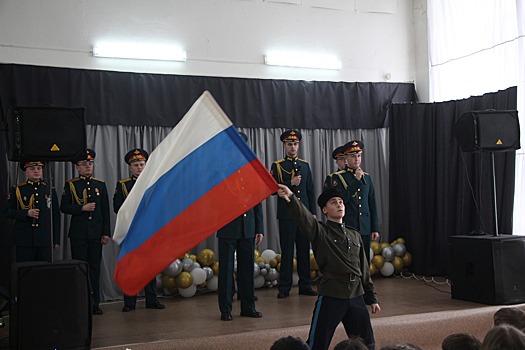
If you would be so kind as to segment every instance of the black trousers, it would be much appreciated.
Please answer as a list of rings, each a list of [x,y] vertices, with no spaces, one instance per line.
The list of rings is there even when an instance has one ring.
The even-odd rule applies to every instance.
[[[319,296],[314,308],[311,326],[307,342],[311,350],[327,350],[329,346],[336,328],[340,322],[342,322],[348,337],[357,336],[361,337],[365,342],[370,350],[375,350],[375,342],[369,314],[366,305],[362,296],[350,299],[337,298],[326,296]]]
[[[299,230],[297,225],[293,221],[287,220],[279,220],[279,229],[281,252],[281,265],[280,270],[278,291],[286,293],[290,291],[292,284],[294,246],[295,246],[297,262],[297,272],[299,276],[299,291],[307,290],[311,287],[310,270],[310,242],[307,236],[302,234]]]
[[[232,238],[219,238],[219,268],[218,291],[218,302],[221,313],[231,313],[232,309],[232,300],[235,289],[234,284],[234,253],[237,252],[237,283],[238,293],[241,303],[241,312],[249,312],[255,310],[254,283],[254,238],[244,238],[240,239]]]
[[[71,254],[73,259],[84,261],[88,262],[89,270],[89,276],[93,294],[93,307],[98,307],[100,300],[100,286],[99,282],[101,261],[102,257],[102,244],[100,238],[94,239],[82,239],[70,238],[71,248]]]
[[[154,277],[144,288],[144,290],[146,298],[146,306],[156,304],[158,300],[157,298],[156,291],[156,280]],[[125,295],[124,293],[124,304],[127,306],[131,307],[135,307],[136,305],[137,295],[131,296]]]
[[[39,261],[49,261],[49,246],[41,246],[37,247],[33,246],[16,246],[16,262]]]

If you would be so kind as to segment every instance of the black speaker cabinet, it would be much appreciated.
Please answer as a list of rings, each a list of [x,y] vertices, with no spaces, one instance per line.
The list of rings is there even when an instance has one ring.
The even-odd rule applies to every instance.
[[[516,150],[520,148],[520,131],[517,111],[502,111],[488,110],[486,111],[471,111],[463,114],[453,127],[453,133],[457,140],[463,152],[475,152],[488,151],[492,152]]]
[[[10,327],[10,343],[11,349],[90,349],[92,329],[91,298],[87,262],[69,260],[51,263],[45,262],[36,262],[16,263],[12,265],[11,282]]]
[[[28,161],[32,160],[51,161],[68,161],[75,160],[85,155],[86,147],[86,135],[84,113],[84,108],[31,107],[11,106],[8,111],[7,118],[8,142],[7,152],[9,161]]]
[[[452,298],[492,305],[525,303],[525,274],[523,270],[525,265],[525,236],[499,235],[497,236],[452,236],[450,243],[450,273]]]

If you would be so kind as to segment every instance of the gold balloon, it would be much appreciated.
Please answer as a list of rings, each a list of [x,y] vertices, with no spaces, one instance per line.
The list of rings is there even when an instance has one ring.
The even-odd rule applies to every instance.
[[[312,270],[310,272],[310,278],[312,281],[316,279],[318,275],[317,272],[318,271]]]
[[[275,258],[279,264],[281,261],[281,254],[277,254],[275,257]]]
[[[293,272],[297,272],[297,260],[294,256],[293,261]]]
[[[378,270],[374,264],[370,264],[370,275],[372,276],[376,274]]]
[[[197,260],[197,256],[194,254],[189,254],[190,255],[187,257],[191,258],[195,263]]]
[[[219,272],[219,262],[216,262],[212,264],[211,267],[215,276],[218,276]]]
[[[376,241],[372,241],[371,243],[370,241],[370,246],[374,254],[380,254],[381,248],[381,247],[380,243]]]
[[[182,261],[183,258],[187,258],[190,257],[189,253],[185,253],[181,259]]]
[[[176,282],[178,287],[184,289],[190,287],[193,283],[193,279],[192,275],[188,272],[186,271],[182,271],[176,278]]]
[[[401,238],[397,238],[396,243],[406,244],[405,243],[405,239]]]
[[[319,268],[314,255],[313,253],[311,254],[310,255],[310,270],[316,271],[320,269]]]
[[[176,282],[176,278],[171,276],[165,275],[161,276],[162,286],[168,289],[176,288],[177,284]]]
[[[406,252],[404,256],[402,257],[403,263],[404,261],[404,266],[409,266],[412,262],[412,257],[411,253],[407,252]]]
[[[385,261],[383,256],[381,255],[375,255],[372,259],[372,264],[375,265],[376,268],[379,269],[382,267],[383,267]]]
[[[270,267],[274,268],[276,267],[278,263],[276,259],[274,258],[273,258],[269,260],[269,263]]]
[[[200,267],[211,266],[215,261],[215,253],[210,249],[202,249],[197,256],[197,262],[202,266]]]
[[[276,267],[276,269],[279,273],[280,271],[281,263],[279,262]]]
[[[388,243],[381,243],[380,246],[381,249],[385,247],[390,246],[390,244]]]
[[[178,293],[178,287],[176,286],[173,288],[167,288],[168,293],[171,295]]]
[[[207,281],[205,281],[197,286],[200,288],[205,288],[207,284]]]
[[[262,262],[262,263],[266,263],[265,259],[261,257],[257,257],[256,259],[255,257],[255,262],[258,264]]]
[[[395,273],[399,273],[402,269],[404,265],[403,259],[400,257],[399,256],[395,256],[392,262],[392,263],[394,267],[394,271]]]
[[[254,252],[254,259],[256,259],[256,258],[261,256],[261,254],[259,250],[255,249]]]

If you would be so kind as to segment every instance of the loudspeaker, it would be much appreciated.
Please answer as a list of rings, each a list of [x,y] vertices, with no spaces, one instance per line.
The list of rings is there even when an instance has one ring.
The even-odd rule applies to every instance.
[[[11,106],[8,111],[7,118],[8,143],[7,147],[8,159],[12,161],[30,161],[34,160],[49,161],[72,161],[85,156],[86,146],[86,134],[83,108],[32,107]]]
[[[82,261],[69,260],[51,263],[43,262],[34,262],[16,263],[12,265],[11,282],[10,329],[10,341],[11,349],[90,349],[92,329],[91,298],[87,263]]]
[[[522,270],[525,265],[525,236],[500,235],[498,236],[452,236],[450,243],[450,278],[452,282],[452,298],[492,305],[525,303],[525,275]]]
[[[464,113],[456,123],[453,128],[453,133],[457,140],[463,152],[475,152],[488,151],[492,152],[516,150],[520,148],[520,131],[517,111],[502,111],[489,110],[485,111],[472,111]]]

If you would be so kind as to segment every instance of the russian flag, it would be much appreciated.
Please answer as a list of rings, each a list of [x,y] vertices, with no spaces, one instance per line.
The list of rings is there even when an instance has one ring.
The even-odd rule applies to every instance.
[[[120,245],[120,253],[115,270],[114,277],[121,290],[128,295],[134,295],[175,259],[181,256],[216,231],[278,190],[278,185],[269,173],[207,90],[194,104],[183,118],[150,155],[147,165],[118,213],[113,240]]]

